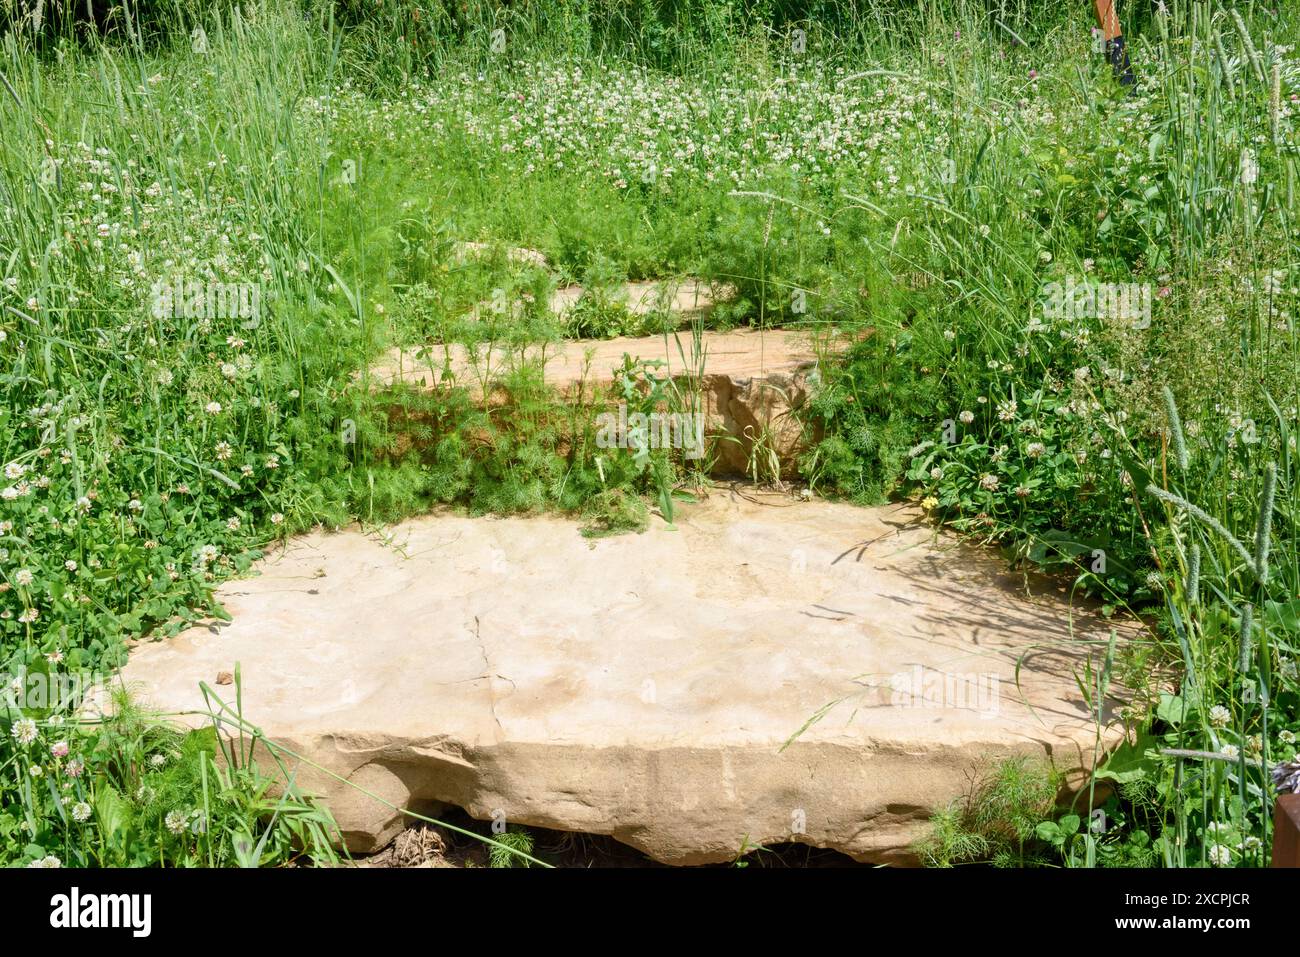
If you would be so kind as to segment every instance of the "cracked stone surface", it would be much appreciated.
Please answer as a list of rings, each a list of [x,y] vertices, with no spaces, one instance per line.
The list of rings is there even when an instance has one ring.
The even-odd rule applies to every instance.
[[[148,702],[173,713],[203,707],[197,684],[241,665],[244,714],[270,736],[398,807],[427,811],[451,803],[479,818],[612,836],[662,862],[692,864],[731,860],[743,844],[793,841],[840,850],[862,861],[906,863],[932,811],[966,792],[972,773],[1012,754],[1045,757],[1074,774],[1092,762],[1095,729],[1073,678],[1089,654],[1100,655],[1110,627],[1049,588],[1029,597],[999,558],[938,536],[907,506],[873,509],[716,489],[703,503],[682,506],[677,527],[589,542],[564,518],[468,518],[447,511],[394,526],[385,537],[353,531],[306,535],[259,564],[260,576],[223,585],[219,596],[234,619],[136,648],[122,676]],[[401,814],[304,765],[297,780],[329,802],[353,851],[378,849],[403,826]]]

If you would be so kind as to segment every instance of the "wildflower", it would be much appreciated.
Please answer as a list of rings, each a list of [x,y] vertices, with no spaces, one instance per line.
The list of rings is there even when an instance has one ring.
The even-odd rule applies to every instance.
[[[1221,753],[1228,758],[1236,758],[1240,756],[1240,750],[1236,745],[1230,744],[1224,744],[1221,749]]]
[[[937,481],[942,479],[944,473],[941,467],[936,466],[930,470],[929,475],[932,480]]]
[[[47,662],[53,664],[60,664],[64,659],[63,651],[56,650],[45,655]]]
[[[166,763],[167,759],[165,754],[157,753],[150,756],[149,761],[150,766],[156,769],[163,767]]]
[[[974,413],[968,410],[964,410],[959,413],[959,420],[964,424],[970,424],[974,419]]]
[[[91,508],[91,500],[85,496],[81,496],[76,501],[75,506],[77,511],[81,514],[87,514]]]
[[[60,868],[62,866],[59,857],[52,855],[46,857],[34,860],[27,864],[27,868],[46,869]]]
[[[922,508],[928,511],[932,510],[938,506],[939,502],[937,498],[933,496],[927,496],[921,501]]]
[[[51,745],[50,750],[52,756],[56,758],[61,758],[66,757],[69,753],[69,746],[66,740],[61,740]]]
[[[65,569],[69,572],[75,572],[78,566],[75,560],[67,560],[64,564]]]
[[[1209,710],[1209,721],[1212,727],[1220,729],[1227,727],[1231,720],[1231,714],[1227,708],[1221,705],[1216,705]]]
[[[227,379],[233,381],[236,377],[238,373],[237,367],[234,364],[226,363],[221,366],[221,374]]]
[[[11,736],[21,745],[25,745],[30,744],[36,740],[37,736],[37,727],[35,721],[28,719],[20,719],[13,724],[11,731]]]
[[[165,825],[170,832],[178,835],[184,832],[186,823],[186,815],[179,811],[169,811],[164,820]]]
[[[222,407],[220,403],[215,401],[210,401],[205,406],[205,411],[211,415],[217,415],[222,411]]]
[[[216,456],[219,461],[226,461],[230,459],[232,455],[232,448],[229,442],[223,440],[216,443],[214,449]]]
[[[1026,454],[1032,458],[1038,458],[1045,454],[1046,448],[1044,444],[1040,442],[1030,442],[1026,448]]]
[[[1000,482],[998,476],[991,474],[986,474],[981,477],[979,484],[982,489],[992,492],[998,489]]]
[[[44,774],[44,769],[38,764],[32,764],[28,769],[29,775],[34,779],[39,778]]]
[[[1218,867],[1222,867],[1230,865],[1231,861],[1231,850],[1225,845],[1217,844],[1211,846],[1208,851],[1208,857],[1211,864]]]
[[[4,474],[6,478],[13,480],[21,479],[27,470],[26,466],[20,463],[15,462],[7,463],[4,469]]]
[[[32,572],[27,569],[19,569],[15,575],[15,581],[18,586],[27,586],[33,583],[34,577]]]
[[[278,525],[282,523],[284,519],[283,514],[277,512],[270,515],[270,520],[273,525]]]
[[[160,385],[165,387],[170,385],[173,381],[173,373],[168,369],[162,369],[157,376],[157,381]]]
[[[84,770],[84,762],[78,758],[73,758],[64,766],[64,772],[67,777],[74,779],[80,777]]]
[[[227,520],[226,525],[229,531],[237,531],[241,527],[241,523],[239,517],[232,517]]]
[[[28,624],[33,623],[39,619],[39,611],[33,608],[26,608],[18,618],[19,623]]]
[[[278,469],[280,463],[279,462],[278,456],[273,454],[268,457],[265,462],[265,467],[269,470]]]
[[[1027,498],[1031,493],[1031,489],[1023,485],[1019,485],[1014,489],[1014,494],[1019,498]]]
[[[1296,735],[1289,730],[1284,730],[1279,733],[1279,739],[1281,743],[1289,745],[1295,744],[1296,740]]]

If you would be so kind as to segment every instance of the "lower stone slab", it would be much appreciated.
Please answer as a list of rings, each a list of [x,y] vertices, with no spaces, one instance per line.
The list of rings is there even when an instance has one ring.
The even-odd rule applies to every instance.
[[[354,530],[303,536],[259,564],[260,576],[223,585],[219,597],[234,619],[136,647],[122,677],[147,703],[173,713],[204,707],[198,684],[241,666],[243,714],[266,733],[357,788],[302,764],[296,783],[327,800],[352,851],[377,850],[405,824],[403,815],[360,791],[421,812],[451,803],[482,819],[608,835],[668,864],[730,861],[744,845],[792,841],[839,850],[862,861],[907,863],[932,811],[967,792],[972,775],[1003,757],[1036,755],[1077,776],[1094,759],[1098,732],[1075,682],[1088,657],[1103,655],[1110,626],[1050,588],[1030,597],[999,557],[937,534],[909,507],[866,508],[732,490],[680,508],[675,529],[656,522],[647,533],[588,541],[563,517],[471,518],[444,511],[375,534]],[[1120,740],[1113,726],[1100,736],[1103,751]]]

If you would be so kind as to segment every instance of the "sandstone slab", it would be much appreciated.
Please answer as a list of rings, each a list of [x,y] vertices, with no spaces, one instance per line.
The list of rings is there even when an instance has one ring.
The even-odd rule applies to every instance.
[[[545,381],[564,392],[610,384],[625,355],[663,363],[654,374],[675,377],[698,390],[706,437],[712,439],[716,474],[748,474],[756,448],[767,460],[760,463],[764,477],[791,476],[804,445],[804,427],[796,413],[807,400],[817,370],[819,349],[839,349],[844,341],[823,337],[817,345],[807,331],[741,329],[701,334],[703,362],[697,367],[692,356],[691,336],[649,336],[539,344],[518,352],[501,346],[471,350],[457,344],[394,349],[370,370],[371,383],[379,388],[402,384],[435,389],[451,375],[457,383],[482,391],[482,383],[522,360],[543,362]]]
[[[971,774],[999,758],[1021,754],[1049,758],[1067,772],[1091,765],[1095,727],[1074,680],[1089,655],[1100,656],[1110,628],[1054,591],[1029,598],[998,558],[938,536],[907,506],[873,509],[732,491],[681,508],[676,527],[589,542],[564,518],[470,518],[447,512],[413,520],[379,534],[352,531],[301,537],[259,564],[260,576],[225,584],[219,596],[234,619],[136,648],[122,676],[146,701],[171,713],[203,707],[197,684],[241,664],[244,714],[271,737],[398,807],[460,806],[476,818],[612,836],[664,863],[695,864],[730,860],[744,845],[790,841],[839,850],[865,862],[907,862],[931,812],[967,791]],[[374,851],[401,829],[402,815],[304,764],[297,781],[329,802],[353,851]]]

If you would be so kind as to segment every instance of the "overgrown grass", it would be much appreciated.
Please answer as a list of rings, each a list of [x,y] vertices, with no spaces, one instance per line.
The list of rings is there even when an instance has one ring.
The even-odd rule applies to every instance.
[[[1030,4],[585,4],[267,4],[153,11],[100,37],[59,20],[6,33],[0,46],[0,354],[0,441],[7,474],[0,518],[0,655],[18,683],[5,716],[0,830],[26,836],[8,861],[228,863],[233,851],[153,841],[157,813],[194,813],[193,787],[135,808],[129,848],[108,828],[78,844],[58,795],[135,794],[86,733],[82,753],[50,754],[64,733],[44,715],[34,737],[19,728],[25,674],[111,670],[123,660],[124,639],[167,635],[216,608],[211,590],[281,536],[319,524],[392,520],[444,502],[495,513],[558,508],[585,515],[592,535],[646,527],[649,500],[669,522],[687,465],[663,452],[604,455],[594,440],[595,390],[565,402],[546,386],[528,348],[564,337],[658,332],[598,293],[624,280],[694,277],[737,290],[708,323],[847,332],[850,349],[821,358],[800,471],[815,490],[864,502],[913,495],[937,521],[1006,546],[1012,560],[1067,573],[1111,613],[1149,612],[1158,627],[1105,666],[1133,690],[1132,742],[1100,775],[1119,789],[1105,836],[1083,827],[1035,836],[1034,854],[1072,863],[1139,861],[1149,852],[1168,865],[1260,864],[1266,853],[1272,769],[1295,758],[1297,717],[1296,353],[1296,19],[1290,11],[1232,16],[1211,2],[1172,2],[1130,38],[1141,82],[1126,98],[1076,22]],[[508,360],[443,388],[378,390],[365,371],[389,346],[423,349],[432,381],[455,346]],[[1146,286],[1152,305],[1149,325],[1043,307],[1046,286],[1078,280]],[[256,314],[151,308],[154,283],[177,280],[259,290]],[[698,397],[631,358],[615,379],[615,399],[690,409]],[[553,289],[575,281],[597,291],[565,320],[544,308]],[[206,766],[198,744],[175,744],[189,785]],[[511,245],[541,251],[546,265],[508,255]],[[486,242],[488,255],[464,257],[465,242]],[[271,820],[254,800],[247,820]]]

